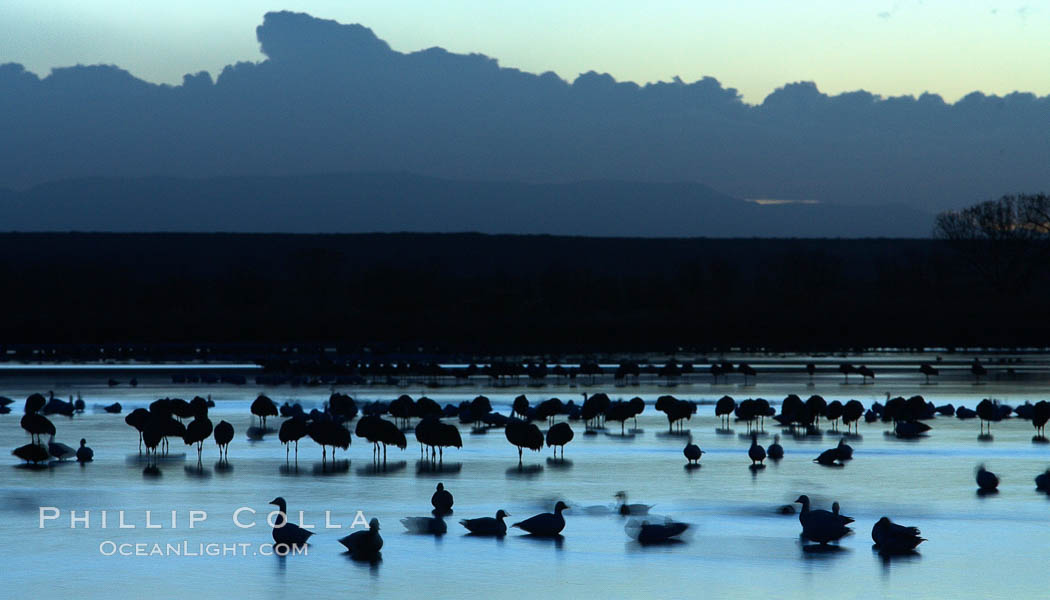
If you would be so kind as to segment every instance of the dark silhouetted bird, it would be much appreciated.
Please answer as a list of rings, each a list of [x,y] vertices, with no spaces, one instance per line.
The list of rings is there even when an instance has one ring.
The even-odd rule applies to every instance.
[[[431,501],[433,508],[434,515],[445,515],[453,513],[454,500],[452,495],[444,486],[440,481],[436,486],[436,490],[432,496]]]
[[[757,434],[753,433],[751,445],[748,452],[748,455],[752,462],[752,466],[762,466],[767,454],[765,449],[757,443]]]
[[[555,457],[557,454],[557,448],[561,446],[562,458],[564,458],[564,448],[566,444],[573,440],[574,436],[574,432],[569,424],[565,422],[554,424],[548,431],[546,437],[546,443],[548,447],[554,447]]]
[[[690,433],[687,443],[683,450],[683,454],[687,459],[687,465],[698,465],[703,452],[693,441],[692,434]]]
[[[566,523],[562,512],[570,508],[564,502],[558,501],[555,506],[554,513],[542,513],[520,522],[513,524],[512,527],[516,527],[523,530],[532,535],[544,537],[551,537],[558,536],[564,528]]]
[[[799,514],[799,520],[802,527],[802,537],[823,545],[836,541],[852,533],[852,529],[847,526],[855,520],[852,518],[824,510],[811,510],[809,496],[801,495],[795,502],[803,505]]]
[[[487,536],[502,536],[506,534],[507,528],[504,518],[510,515],[500,508],[497,512],[495,517],[485,517],[461,520],[460,524],[468,530],[472,535]]]
[[[80,445],[76,452],[76,457],[78,462],[84,463],[93,461],[94,452],[91,448],[86,446],[86,439],[80,439]]]
[[[274,522],[272,533],[273,539],[276,545],[299,546],[305,545],[313,532],[287,521],[287,506],[284,497],[277,497],[269,503],[278,507],[279,513]]]
[[[873,526],[871,534],[874,543],[880,554],[888,555],[899,554],[905,554],[911,552],[924,541],[918,528],[905,526],[893,523],[888,517],[884,516]]]
[[[383,546],[383,540],[380,534],[380,524],[378,518],[374,518],[370,521],[368,530],[354,532],[340,539],[339,542],[345,547],[352,558],[358,560],[374,561],[381,558],[380,552]]]
[[[14,449],[11,453],[16,457],[29,463],[38,464],[51,459],[46,447],[41,444],[35,443],[31,443]]]
[[[983,464],[980,464],[976,472],[976,481],[981,491],[988,492],[996,490],[999,484],[999,477],[992,472],[987,470]]]
[[[223,419],[214,429],[214,439],[220,450],[220,460],[228,460],[228,448],[230,443],[233,439],[235,434],[233,425]]]
[[[780,442],[780,434],[775,434],[773,443],[767,448],[767,456],[774,461],[782,459],[784,455],[784,449]]]

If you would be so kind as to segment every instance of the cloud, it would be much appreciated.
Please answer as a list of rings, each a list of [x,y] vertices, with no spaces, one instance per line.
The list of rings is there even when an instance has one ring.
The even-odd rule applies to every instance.
[[[744,103],[737,91],[710,77],[640,85],[591,71],[567,82],[551,72],[537,75],[502,67],[495,59],[479,54],[453,54],[438,47],[411,53],[395,52],[368,28],[285,12],[268,14],[256,32],[266,60],[229,65],[214,78],[206,72],[187,76],[179,86],[155,85],[137,79],[115,66],[69,67],[40,78],[17,65],[0,65],[0,187],[19,187],[67,177],[89,176],[290,174],[362,171],[400,171],[458,179],[564,182],[586,180],[697,181],[739,198],[809,198],[823,202],[869,204],[895,201],[928,210],[971,203],[1008,192],[1050,190],[1050,100],[1024,93],[990,97],[976,92],[951,105],[934,94],[886,98],[861,91],[828,96],[812,82],[788,83],[757,105]]]

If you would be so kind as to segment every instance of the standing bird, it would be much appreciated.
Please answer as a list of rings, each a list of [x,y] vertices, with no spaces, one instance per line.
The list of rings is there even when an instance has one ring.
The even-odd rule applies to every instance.
[[[84,463],[93,461],[94,452],[91,448],[86,446],[86,440],[82,438],[80,441],[80,446],[76,452],[77,462]]]
[[[725,395],[716,402],[715,412],[716,416],[720,417],[720,422],[725,430],[729,428],[729,418],[733,415],[736,408],[736,402],[732,397]]]
[[[555,506],[554,513],[541,513],[523,521],[513,524],[512,527],[516,527],[525,531],[529,534],[542,537],[557,537],[565,527],[565,520],[562,512],[570,507],[563,502],[559,500]]]
[[[378,518],[374,518],[370,521],[368,530],[354,532],[338,540],[347,550],[353,560],[375,561],[381,559],[380,551],[383,546],[383,540],[379,533],[380,525]]]
[[[683,450],[684,455],[688,460],[687,466],[694,465],[699,467],[699,461],[703,453],[699,446],[693,443],[692,433],[690,433],[687,443]]]
[[[141,408],[135,409],[125,417],[125,423],[137,430],[139,434],[139,452],[141,453],[143,441],[143,432],[150,419],[150,413],[147,409]]]
[[[273,539],[276,545],[297,546],[305,545],[313,533],[287,521],[287,506],[284,497],[277,497],[269,503],[278,507],[279,513],[274,522],[272,533]]]
[[[213,427],[209,418],[205,416],[196,416],[185,429],[183,436],[184,443],[187,445],[197,444],[198,464],[201,463],[203,443],[213,433]]]
[[[757,433],[752,433],[752,441],[748,453],[748,455],[752,462],[751,467],[754,468],[760,468],[764,467],[763,461],[764,461],[767,455],[766,450],[757,443]]]
[[[20,421],[20,425],[25,431],[31,435],[31,438],[34,443],[40,443],[40,436],[47,434],[52,437],[56,434],[56,430],[52,422],[44,416],[40,415],[35,412],[31,412],[24,415]]]
[[[782,459],[784,455],[784,449],[780,443],[780,435],[775,433],[773,443],[768,447],[766,452],[769,459],[776,461]]]
[[[979,492],[988,493],[996,491],[999,484],[999,477],[991,471],[986,470],[985,466],[981,463],[976,472],[976,481],[979,487]]]
[[[214,439],[220,450],[220,460],[228,460],[228,446],[233,439],[235,434],[233,425],[223,419],[214,429]]]
[[[295,457],[297,462],[298,441],[307,435],[307,425],[305,419],[301,416],[293,416],[282,423],[279,430],[278,435],[280,442],[286,446],[286,462],[288,461],[290,448],[289,444],[294,442],[295,448]]]
[[[267,417],[274,416],[278,416],[279,413],[276,405],[267,395],[261,394],[253,401],[250,407],[251,414],[260,418],[262,430],[265,430]]]
[[[443,483],[438,482],[436,490],[432,496],[431,501],[433,508],[433,512],[435,516],[442,516],[452,514],[454,500],[452,495],[449,491],[445,489]]]
[[[504,518],[510,515],[501,509],[497,511],[495,518],[491,517],[485,517],[461,520],[460,524],[468,530],[472,535],[483,536],[505,536],[507,528]]]
[[[802,527],[802,537],[818,543],[823,546],[831,542],[836,542],[840,539],[852,533],[852,529],[847,526],[855,519],[835,513],[824,510],[810,510],[810,498],[806,495],[801,495],[795,502],[803,505],[799,514],[799,520]]]
[[[905,554],[911,552],[924,541],[918,528],[905,526],[893,523],[888,517],[884,516],[872,528],[871,536],[879,553],[883,555]]]
[[[542,433],[535,424],[517,420],[512,420],[507,423],[505,430],[505,437],[511,444],[517,447],[519,455],[519,466],[522,466],[522,457],[523,449],[527,448],[534,451],[539,451],[542,447],[544,443],[544,437]]]
[[[561,446],[562,458],[564,458],[564,448],[566,444],[573,440],[574,436],[574,432],[569,424],[565,422],[561,422],[552,426],[548,431],[546,437],[546,443],[548,447],[554,447],[555,456],[557,456],[557,447]]]

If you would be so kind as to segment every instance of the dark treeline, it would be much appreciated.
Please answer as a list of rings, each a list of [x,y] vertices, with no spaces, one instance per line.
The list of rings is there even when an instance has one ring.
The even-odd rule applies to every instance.
[[[889,346],[1047,346],[1050,323],[1045,318],[1048,283],[1041,273],[1022,286],[1006,289],[985,285],[971,255],[938,240],[637,239],[415,234],[336,235],[80,234],[0,234],[0,268],[7,287],[0,299],[2,343],[196,343],[231,344],[325,342],[351,353],[362,347],[434,352],[537,352],[703,350],[733,347],[820,350]]]

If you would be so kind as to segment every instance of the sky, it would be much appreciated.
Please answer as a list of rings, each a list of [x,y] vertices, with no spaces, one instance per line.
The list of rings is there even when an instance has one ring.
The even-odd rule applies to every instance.
[[[437,46],[459,53],[477,52],[498,59],[501,65],[535,73],[553,71],[569,81],[590,69],[635,82],[668,81],[676,75],[689,82],[708,75],[739,91],[748,103],[760,103],[767,94],[790,81],[814,81],[825,94],[862,89],[885,96],[938,93],[951,102],[972,91],[1003,95],[1016,90],[1050,95],[1045,67],[1050,61],[1050,4],[988,0],[668,0],[652,3],[616,0],[464,0],[304,1],[286,0],[182,0],[173,3],[132,0],[0,0],[0,63],[16,62],[43,76],[53,67],[80,64],[115,64],[150,82],[180,83],[184,74],[206,70],[215,75],[228,63],[263,60],[254,32],[266,11],[287,9],[369,27],[395,50],[406,52]]]

